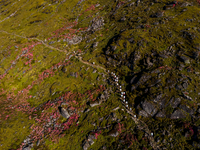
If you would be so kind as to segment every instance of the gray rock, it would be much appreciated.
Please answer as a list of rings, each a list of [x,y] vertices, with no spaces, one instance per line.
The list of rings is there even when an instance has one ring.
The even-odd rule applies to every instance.
[[[167,116],[164,114],[164,113],[160,111],[160,112],[157,113],[156,116],[157,117],[163,118]]]
[[[184,2],[182,3],[178,6],[183,7],[192,6],[192,4],[188,2]]]
[[[193,99],[189,96],[185,94],[187,93],[184,92],[182,93],[183,95],[182,94],[183,98],[187,99],[191,101],[193,101]]]
[[[24,141],[24,147],[23,145],[22,150],[31,150],[32,146],[33,148],[33,143],[32,143],[30,138],[28,136]]]
[[[160,95],[159,93],[153,101],[157,103],[162,97],[163,95],[161,92]]]
[[[97,101],[94,101],[90,102],[90,106],[92,107],[102,104],[100,102],[96,100]]]
[[[183,88],[181,84],[176,84],[176,87],[174,87],[178,90],[182,90]]]
[[[118,119],[116,113],[113,113],[113,111],[110,115],[112,120],[115,121]]]
[[[78,78],[78,72],[76,72],[75,75],[76,78]]]
[[[99,29],[104,25],[104,21],[103,18],[98,18],[100,19],[96,18],[93,18],[91,21],[92,25],[91,23],[91,27],[90,25],[87,30],[90,31],[94,32]]]
[[[152,73],[160,73],[160,70],[158,69],[156,69],[151,72]]]
[[[161,142],[166,143],[166,139],[165,139]]]
[[[103,100],[105,99],[105,95],[103,94],[101,94],[100,99]]]
[[[149,88],[146,88],[144,91],[145,94],[149,92]]]
[[[84,140],[82,146],[83,146],[83,150],[87,150],[90,146],[89,142],[86,140]]]
[[[154,5],[153,1],[152,3],[151,1],[150,6]]]
[[[99,119],[100,122],[103,121],[104,117],[102,117],[100,118]]]
[[[64,118],[68,119],[70,116],[69,112],[64,108],[60,106],[58,108],[60,113]]]
[[[188,64],[190,64],[190,62],[189,58],[188,58],[184,56],[180,56],[180,60],[185,63]]]
[[[193,19],[187,19],[189,18],[185,19],[186,22],[193,22]],[[190,30],[190,28],[187,29]]]
[[[184,12],[188,10],[189,9],[185,8],[180,12]]]
[[[158,143],[160,142],[160,138],[158,136],[155,141]]]
[[[188,84],[187,82],[183,82],[182,85],[182,86],[185,90],[186,88],[187,90]]]
[[[92,73],[96,73],[97,70],[95,68]]]
[[[124,16],[119,20],[121,21],[125,21],[126,19],[126,17]]]
[[[99,42],[95,42],[94,44],[93,42],[93,48],[96,48],[97,47]]]
[[[152,83],[148,86],[151,87],[152,87],[161,82],[161,79],[158,79],[156,80]]]
[[[117,129],[115,129],[111,130],[108,134],[108,135],[113,137],[117,137],[119,134]]]
[[[142,107],[149,115],[154,116],[156,114],[157,110],[153,105],[153,103],[152,105],[149,101],[148,103],[146,100],[143,102],[142,103]]]
[[[170,118],[173,119],[178,119],[185,118],[186,117],[181,110],[175,110],[171,116]]]
[[[70,44],[74,45],[80,43],[82,41],[82,37],[80,36],[76,36],[70,39],[67,39],[68,44]]]
[[[198,108],[197,112],[200,114],[200,108]]]
[[[72,73],[71,71],[70,76],[75,77],[75,73],[73,71]]]
[[[129,7],[130,7],[134,5],[136,3],[134,2],[131,3],[126,6]]]
[[[139,86],[133,86],[135,85],[131,86],[131,92],[132,92]]]
[[[138,4],[135,6],[139,6],[140,2],[140,0],[137,0],[136,4]]]
[[[180,108],[184,111],[190,114],[190,115],[194,114],[194,111],[192,109],[185,105],[180,105],[179,108]]]
[[[129,38],[128,41],[133,44],[135,43],[134,38]]]
[[[166,108],[165,107],[166,101],[166,97],[165,97],[161,99],[158,104],[160,105],[160,109]]]
[[[169,104],[171,104],[172,108],[175,108],[180,104],[181,100],[180,98],[175,98],[174,100],[174,97],[170,99],[172,100],[169,101]]]
[[[150,17],[155,18],[159,18],[164,16],[164,11],[160,11],[156,13],[150,16]]]
[[[163,54],[159,54],[160,57],[164,58],[168,58],[169,57]]]
[[[81,4],[84,0],[79,0],[77,4],[77,5]]]
[[[143,75],[140,79],[139,81],[141,85],[142,84],[149,80],[152,76],[150,75]]]
[[[159,25],[159,22],[154,22],[153,25]]]
[[[151,62],[151,58],[149,57],[146,58],[146,63],[148,66],[152,66],[154,64]]]
[[[117,46],[111,46],[111,51],[113,51],[114,52],[117,48]]]
[[[189,131],[187,131],[186,130],[185,135],[186,138],[190,137],[190,135]]]
[[[136,76],[132,76],[134,77],[130,80],[130,84],[136,84],[139,80],[140,77],[135,75]]]
[[[148,114],[143,110],[142,109],[139,113],[139,115],[144,117],[148,117]]]
[[[25,147],[23,147],[22,150],[31,150],[31,147],[27,146]]]
[[[106,55],[109,55],[110,53],[109,49],[108,51],[107,49],[105,52]]]
[[[88,139],[89,144],[91,145],[95,144],[94,143],[95,136],[93,134],[89,134]]]
[[[40,144],[40,140],[37,140],[36,145],[37,146],[41,145]]]

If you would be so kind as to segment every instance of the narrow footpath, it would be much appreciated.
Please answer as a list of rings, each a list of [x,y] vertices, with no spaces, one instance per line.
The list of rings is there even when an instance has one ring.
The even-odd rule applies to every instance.
[[[135,115],[131,108],[128,107],[127,103],[129,102],[125,101],[125,94],[124,90],[121,94],[122,98],[120,98],[120,100],[123,106],[126,111],[130,116],[132,119],[136,124],[138,128],[139,129],[145,132],[148,136],[148,138],[153,149],[156,150],[161,150],[160,145],[157,145],[157,144],[154,139],[153,134],[149,129],[147,125],[143,121],[138,118],[137,117],[136,113]],[[110,71],[106,71],[106,68],[103,67],[98,65],[92,64],[83,60],[81,56],[77,56],[76,53],[74,56],[81,62],[84,64],[88,65],[95,68],[99,68],[105,71],[106,74],[110,77],[113,82],[115,82],[116,86],[120,92],[121,91],[122,91],[121,87],[118,83],[118,77],[114,74],[116,73],[110,73]],[[9,33],[6,31],[4,31],[0,30],[0,32],[6,33],[7,34],[12,35],[23,38],[30,40],[36,40],[40,42],[45,46],[51,49],[56,50],[60,52],[64,52],[64,53],[68,54],[68,55],[73,53],[74,54],[72,51],[70,54],[70,52],[66,50],[62,50],[51,46],[47,44],[43,41],[37,38],[28,38],[23,36],[17,35],[13,33]],[[116,79],[117,77],[117,81]]]

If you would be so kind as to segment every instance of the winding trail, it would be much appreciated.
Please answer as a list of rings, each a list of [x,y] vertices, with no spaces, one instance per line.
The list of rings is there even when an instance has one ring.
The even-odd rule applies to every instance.
[[[160,146],[156,144],[155,140],[154,139],[152,135],[151,137],[151,131],[149,130],[147,125],[141,120],[135,117],[134,118],[134,113],[133,112],[129,110],[124,106],[124,107],[126,111],[134,121],[139,129],[145,131],[145,133],[147,133],[149,141],[150,141],[150,144],[154,150],[160,150]]]
[[[161,150],[160,145],[156,145],[158,144],[156,143],[153,136],[151,136],[151,132],[148,127],[145,123],[146,122],[144,122],[136,117],[135,116],[137,115],[132,112],[134,111],[130,111],[125,105],[123,101],[121,101],[123,106],[126,111],[130,116],[132,119],[136,124],[138,128],[146,133],[147,133],[149,141],[150,141],[150,144],[154,150]],[[12,35],[23,38],[30,40],[30,39],[39,41],[40,42],[47,47],[51,49],[70,54],[69,51],[66,50],[62,50],[51,46],[47,44],[43,41],[37,38],[28,38],[23,36],[17,35],[13,33],[10,33],[6,31],[0,30],[0,32],[6,33],[7,34]],[[95,68],[99,68],[105,71],[108,76],[110,76],[110,74],[105,70],[107,69],[101,66],[92,64],[83,60],[81,56],[77,56],[75,55],[76,58],[81,62],[85,64]],[[71,53],[73,53],[72,51]]]
[[[80,59],[78,60],[85,64],[95,68],[99,68],[105,71],[106,73],[106,69],[104,67],[97,65],[92,64],[88,62],[82,60],[82,57],[78,56],[74,56],[78,59]]]

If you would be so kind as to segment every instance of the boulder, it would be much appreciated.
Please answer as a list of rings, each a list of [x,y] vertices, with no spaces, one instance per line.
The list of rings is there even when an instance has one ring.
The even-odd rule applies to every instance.
[[[159,18],[164,16],[164,11],[160,11],[156,13],[150,16],[150,17],[155,18]]]
[[[96,18],[93,18],[91,21],[92,24],[89,26],[87,30],[90,31],[94,32],[99,29],[104,25],[104,21],[103,18],[98,18],[100,19]]]
[[[179,59],[186,64],[190,64],[190,62],[189,58],[188,58],[184,56],[180,56]]]
[[[72,38],[68,38],[67,40],[68,44],[72,44],[73,45],[80,43],[82,41],[82,37],[80,36],[75,36]]]
[[[145,110],[149,115],[154,116],[156,114],[157,110],[154,106],[154,105],[149,102],[146,101],[146,99],[143,103],[142,101],[142,106],[143,110]]]
[[[185,118],[186,117],[181,110],[177,109],[179,110],[175,110],[171,116],[170,118],[173,119],[178,119]]]
[[[161,109],[165,108],[166,101],[166,97],[162,98],[158,103],[160,105],[160,109]]]
[[[144,117],[148,117],[148,114],[143,110],[142,109],[139,113],[139,115]]]
[[[94,140],[95,138],[94,134],[89,134],[88,137],[88,141],[90,145],[93,145],[94,144]]]
[[[87,150],[90,146],[89,142],[86,140],[84,140],[82,145],[83,149],[83,150]]]
[[[68,119],[70,116],[69,112],[64,108],[60,106],[58,108],[60,113],[64,118]]]
[[[192,109],[185,105],[180,105],[179,108],[180,108],[184,111],[190,114],[190,115],[194,114],[194,111]]]
[[[179,98],[175,98],[174,100],[174,97],[170,99],[169,104],[171,104],[172,108],[174,108],[178,107],[179,103],[180,105],[181,99]]]
[[[134,38],[129,38],[128,41],[133,44],[135,43]]]
[[[100,102],[98,100],[90,102],[90,106],[92,107],[97,106],[101,104],[101,102]]]
[[[115,129],[111,130],[108,134],[109,136],[116,137],[119,135],[118,130],[119,129]]]
[[[96,48],[97,47],[99,42],[95,42],[94,44],[93,42],[93,48]]]
[[[157,117],[162,118],[166,117],[165,113],[164,113],[161,111],[157,113],[156,116]]]

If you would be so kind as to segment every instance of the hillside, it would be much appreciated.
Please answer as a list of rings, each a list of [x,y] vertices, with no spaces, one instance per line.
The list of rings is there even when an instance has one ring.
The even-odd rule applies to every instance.
[[[126,150],[130,149],[137,150],[188,149],[193,150],[200,149],[200,69],[199,63],[200,53],[200,0],[181,0],[177,1],[163,0],[127,0],[123,1],[113,0],[79,0],[0,0],[0,149],[5,150],[17,149],[22,150],[113,150]]]

